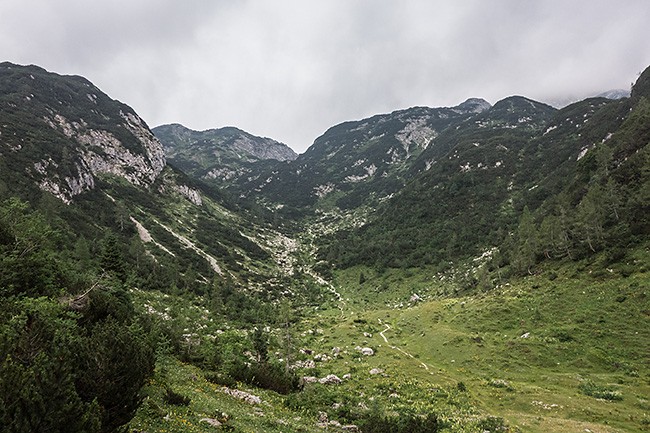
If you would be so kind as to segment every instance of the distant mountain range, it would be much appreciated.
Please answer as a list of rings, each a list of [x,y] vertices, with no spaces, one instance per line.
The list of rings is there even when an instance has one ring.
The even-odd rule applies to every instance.
[[[213,202],[212,211],[229,212],[243,225],[252,217],[305,226],[316,218],[330,217],[328,233],[339,233],[338,238],[322,238],[323,252],[340,265],[382,260],[389,266],[415,266],[479,252],[504,241],[503,230],[512,230],[525,206],[543,215],[580,174],[580,162],[593,149],[609,143],[639,104],[645,78],[642,74],[630,98],[617,90],[558,109],[517,95],[491,105],[482,99],[471,98],[456,107],[414,107],[330,127],[306,152],[298,156],[287,146],[269,138],[261,138],[232,127],[197,132],[177,124],[158,126],[152,132],[130,107],[112,100],[84,78],[59,76],[34,66],[20,66],[4,63],[0,65],[0,105],[1,190],[30,197],[43,190],[70,204],[99,185],[113,200],[117,177],[152,197],[155,213],[168,206],[171,192],[197,206],[186,218],[205,208],[206,200]],[[203,254],[216,249],[238,270],[243,262],[233,257],[242,253],[239,234],[228,240],[195,239]],[[152,221],[151,212],[136,202],[124,202],[128,208]],[[191,238],[203,219],[194,216],[184,229]],[[250,255],[265,256],[247,243]],[[582,195],[573,196],[572,207],[579,206]],[[620,159],[622,150],[615,150],[615,157]],[[236,201],[248,200],[243,206]]]
[[[587,97],[580,97],[572,96],[561,98],[557,98],[546,102],[550,105],[556,108],[563,108],[569,105],[591,97],[611,99],[619,99],[626,98],[630,96],[630,90],[619,89],[615,89],[607,91]]]
[[[291,161],[296,159],[298,155],[287,145],[268,138],[257,137],[233,127],[228,127],[203,131],[194,131],[177,124],[159,126],[153,129],[154,134],[162,141],[169,162],[191,175],[204,180],[213,180],[220,185],[226,185],[230,183],[231,179],[240,177],[250,172],[251,163],[267,160],[284,161]]]

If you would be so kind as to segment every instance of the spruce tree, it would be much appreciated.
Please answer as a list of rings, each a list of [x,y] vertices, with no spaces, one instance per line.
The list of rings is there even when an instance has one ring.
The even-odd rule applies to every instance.
[[[517,231],[517,240],[515,249],[512,252],[512,258],[511,262],[515,267],[517,271],[522,273],[525,271],[532,275],[531,268],[535,263],[537,248],[537,233],[531,213],[527,205],[523,211]]]
[[[100,264],[103,271],[113,275],[123,282],[126,280],[126,268],[122,254],[118,244],[118,241],[116,237],[113,233],[109,233],[105,238],[103,244],[102,255],[100,260]]]

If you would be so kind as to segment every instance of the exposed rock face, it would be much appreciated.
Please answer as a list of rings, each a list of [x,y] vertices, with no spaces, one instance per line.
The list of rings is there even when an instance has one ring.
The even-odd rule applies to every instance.
[[[202,131],[195,131],[178,124],[172,124],[155,127],[153,132],[160,138],[171,158],[187,156],[196,156],[200,153],[200,160],[211,159],[215,162],[230,159],[237,159],[245,161],[273,159],[280,161],[290,161],[296,159],[297,155],[291,148],[284,144],[272,139],[264,137],[258,137],[234,127],[227,127]],[[185,151],[192,149],[190,153]]]
[[[470,98],[452,109],[460,113],[480,113],[491,108],[491,104],[484,100],[480,98]]]
[[[295,366],[297,368],[299,368],[312,369],[316,367],[315,362],[312,360],[307,360],[305,361],[296,361]]]
[[[251,394],[240,390],[232,389],[226,387],[222,387],[221,391],[233,397],[251,404],[262,404],[262,401],[260,397]]]
[[[72,197],[94,187],[94,176],[102,173],[116,175],[124,178],[132,184],[140,186],[147,186],[151,184],[162,170],[166,163],[164,152],[160,143],[153,135],[139,117],[131,113],[125,114],[120,110],[122,121],[118,124],[128,130],[139,143],[142,151],[138,152],[130,150],[110,132],[99,129],[93,129],[86,125],[68,121],[63,115],[56,114],[49,118],[44,119],[51,127],[60,131],[80,145],[77,149],[80,160],[75,164],[77,171],[77,176],[64,178],[65,182],[55,182],[56,174],[48,176],[47,168],[55,165],[47,165],[44,171],[48,180],[42,188],[49,191],[66,202],[70,202]]]
[[[109,174],[122,177],[134,185],[143,186],[151,185],[167,164],[162,145],[139,116],[129,107],[110,98],[87,80],[74,76],[61,76],[34,66],[22,66],[3,62],[0,66],[0,107],[11,107],[11,110],[0,110],[0,122],[1,126],[0,155],[7,149],[21,162],[21,167],[12,170],[26,172],[42,190],[48,191],[65,202],[70,203],[73,197],[96,187],[96,175]]]
[[[205,422],[215,427],[219,427],[221,426],[221,422],[219,420],[211,418],[203,418],[198,421],[200,422]]]
[[[191,188],[185,185],[175,185],[174,189],[193,203],[199,207],[202,203],[202,199],[199,191]]]

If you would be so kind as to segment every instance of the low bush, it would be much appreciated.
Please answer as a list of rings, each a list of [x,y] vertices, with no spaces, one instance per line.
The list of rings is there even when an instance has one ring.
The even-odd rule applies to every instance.
[[[286,395],[298,390],[300,381],[297,375],[291,371],[287,373],[283,365],[278,364],[266,363],[257,363],[249,364],[242,362],[235,362],[230,367],[227,373],[232,379],[274,391]]]
[[[419,415],[410,416],[408,415],[402,415],[398,417],[387,417],[374,414],[367,418],[361,423],[360,430],[364,433],[434,433],[439,431],[439,425],[437,415],[430,413],[423,417]]]
[[[619,401],[623,400],[622,393],[619,391],[614,390],[610,387],[599,385],[591,381],[585,381],[580,383],[579,388],[582,393],[588,396],[613,401]]]
[[[184,396],[181,394],[177,393],[170,388],[166,388],[165,394],[163,396],[163,400],[168,404],[180,406],[188,406],[192,400],[188,397]]]

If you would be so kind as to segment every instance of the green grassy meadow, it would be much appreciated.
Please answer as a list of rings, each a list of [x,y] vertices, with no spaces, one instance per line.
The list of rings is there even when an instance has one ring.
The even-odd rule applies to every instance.
[[[233,399],[205,380],[205,372],[167,357],[157,367],[156,376],[146,389],[147,398],[130,428],[150,432],[212,431],[216,428],[198,420],[222,412],[227,413],[229,431],[318,431],[318,411],[328,412],[329,419],[351,424],[369,411],[377,411],[385,415],[437,413],[442,431],[456,432],[493,431],[548,432],[622,432],[650,430],[650,282],[644,265],[649,252],[640,249],[630,260],[640,272],[629,273],[624,266],[602,270],[598,261],[566,263],[482,292],[465,294],[437,278],[397,270],[394,274],[359,281],[359,268],[336,274],[335,286],[344,299],[336,309],[330,299],[321,308],[306,307],[295,328],[295,360],[310,360],[317,354],[329,355],[326,362],[316,360],[314,369],[299,369],[300,375],[322,378],[330,374],[351,376],[339,384],[308,383],[301,392],[287,396],[237,383],[237,387],[261,397],[266,403],[256,406]],[[189,406],[180,408],[165,404],[161,397],[167,385],[192,399]],[[382,284],[391,285],[387,294],[363,292],[365,286],[381,288]],[[157,408],[171,417],[171,422],[155,416]],[[361,355],[360,346],[373,349],[373,356]],[[411,294],[418,293],[423,301],[409,302]],[[311,355],[298,352],[298,348],[311,350]],[[384,370],[379,374],[371,374],[372,369]]]

